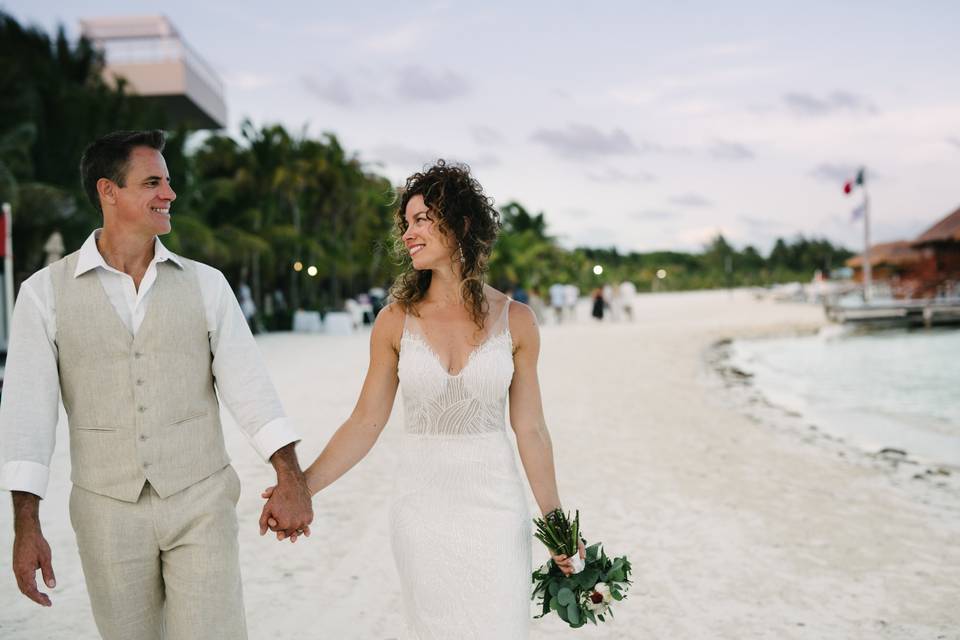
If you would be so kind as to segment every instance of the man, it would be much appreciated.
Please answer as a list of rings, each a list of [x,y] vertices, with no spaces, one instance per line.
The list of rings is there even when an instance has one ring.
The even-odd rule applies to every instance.
[[[89,199],[103,214],[103,228],[92,233],[80,250],[40,271],[23,283],[14,314],[0,416],[2,482],[13,494],[15,538],[12,566],[21,592],[41,606],[52,602],[35,584],[38,567],[48,589],[56,586],[49,548],[40,527],[39,502],[46,491],[61,393],[69,424],[73,487],[69,508],[94,616],[101,635],[108,640],[246,639],[238,559],[236,504],[241,487],[224,448],[216,390],[258,452],[275,466],[278,484],[260,519],[261,535],[271,519],[279,539],[308,534],[312,515],[309,493],[295,455],[296,436],[284,413],[235,296],[220,271],[170,253],[157,237],[171,231],[170,208],[175,196],[163,156],[164,135],[161,131],[114,132],[90,144],[81,161],[82,182]]]

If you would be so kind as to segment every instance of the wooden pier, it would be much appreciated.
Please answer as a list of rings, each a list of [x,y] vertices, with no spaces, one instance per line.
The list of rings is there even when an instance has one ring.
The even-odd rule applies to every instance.
[[[928,327],[953,324],[960,324],[960,297],[922,300],[887,300],[856,304],[825,303],[824,308],[828,318],[833,322],[901,326],[917,326]]]

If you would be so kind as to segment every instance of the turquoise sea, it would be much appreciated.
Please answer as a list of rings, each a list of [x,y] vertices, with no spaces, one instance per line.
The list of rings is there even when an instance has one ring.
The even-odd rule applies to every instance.
[[[830,325],[815,335],[734,341],[731,346],[730,364],[752,375],[753,384],[772,403],[799,414],[808,422],[827,432],[869,452],[890,448],[902,450],[917,460],[960,468],[960,329],[863,331]]]

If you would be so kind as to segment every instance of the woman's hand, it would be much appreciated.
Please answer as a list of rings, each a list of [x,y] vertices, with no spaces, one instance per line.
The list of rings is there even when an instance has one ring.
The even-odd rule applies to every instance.
[[[265,499],[269,500],[273,494],[276,487],[275,485],[267,487],[260,496]],[[278,526],[277,521],[271,517],[267,522],[272,531]],[[276,531],[277,539],[281,541],[287,537],[285,531],[280,530]],[[307,525],[304,525],[303,530],[302,536],[310,537],[310,527]],[[300,534],[295,532],[289,536],[291,543],[294,543]]]
[[[572,559],[565,555],[561,554],[561,555],[552,556],[552,560],[557,566],[563,572],[565,576],[570,576],[573,572],[573,568]],[[585,548],[582,541],[579,544],[579,557],[583,560],[585,560]]]

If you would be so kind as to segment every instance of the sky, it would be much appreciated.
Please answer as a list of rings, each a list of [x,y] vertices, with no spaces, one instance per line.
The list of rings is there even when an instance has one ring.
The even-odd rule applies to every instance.
[[[225,82],[231,133],[245,117],[258,125],[279,122],[296,132],[335,133],[346,148],[396,184],[438,157],[465,162],[499,205],[515,199],[533,212],[544,211],[550,230],[566,246],[616,246],[620,251],[698,250],[719,232],[740,249],[749,243],[767,252],[777,237],[819,236],[859,251],[863,244],[863,224],[850,219],[863,194],[843,195],[842,183],[865,165],[874,242],[913,238],[960,205],[960,38],[960,3],[952,2],[538,2],[234,2],[169,0],[161,5],[128,0],[0,0],[0,7],[22,22],[79,35],[79,18],[164,14]]]

